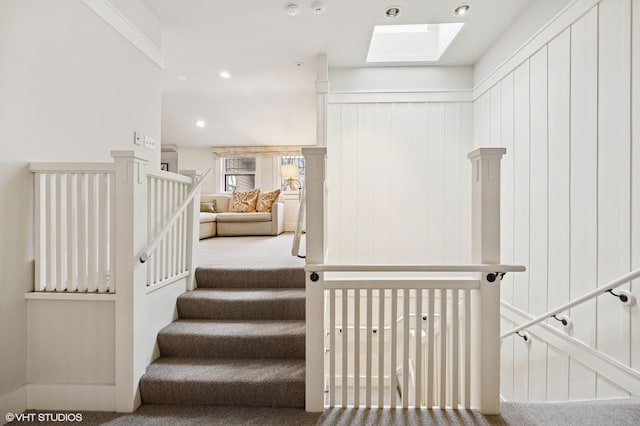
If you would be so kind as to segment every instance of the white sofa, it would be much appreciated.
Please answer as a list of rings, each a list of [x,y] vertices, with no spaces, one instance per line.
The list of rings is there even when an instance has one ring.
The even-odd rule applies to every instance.
[[[199,238],[202,239],[217,236],[225,236],[280,235],[284,230],[284,204],[280,202],[273,203],[271,212],[253,212],[247,213],[229,212],[230,203],[232,196],[227,194],[202,194],[200,200],[202,202],[215,201],[215,213],[200,213],[200,219]]]

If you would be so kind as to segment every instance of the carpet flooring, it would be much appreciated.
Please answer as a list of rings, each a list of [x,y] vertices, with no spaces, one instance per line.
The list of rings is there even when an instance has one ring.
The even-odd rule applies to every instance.
[[[637,399],[626,401],[610,401],[590,403],[556,403],[542,404],[502,403],[501,408],[502,414],[495,416],[484,416],[476,410],[438,410],[344,409],[328,409],[321,413],[306,413],[303,409],[285,408],[148,405],[141,406],[136,412],[129,414],[82,412],[84,425],[278,425],[286,426],[293,425],[411,425],[483,425],[554,426],[628,426],[640,424],[640,403]],[[45,425],[58,425],[61,423],[39,423]],[[18,421],[8,424],[19,425]]]
[[[304,407],[305,383],[305,300],[303,260],[290,255],[291,235],[280,237],[256,237],[214,238],[201,241],[199,255],[200,261],[196,271],[197,290],[180,295],[177,301],[178,320],[162,329],[158,335],[158,345],[161,356],[149,366],[140,381],[140,394],[144,404],[243,406],[299,408]]]

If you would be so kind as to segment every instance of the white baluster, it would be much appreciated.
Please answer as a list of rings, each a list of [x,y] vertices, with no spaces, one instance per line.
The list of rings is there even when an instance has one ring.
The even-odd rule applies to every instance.
[[[366,400],[365,404],[366,408],[371,408],[372,388],[372,336],[373,332],[372,327],[372,289],[368,288],[366,291],[366,342],[366,364],[365,368],[366,372]]]
[[[421,404],[423,372],[422,371],[422,290],[418,288],[415,292],[415,300],[416,305],[415,310],[415,382],[415,399],[414,404],[416,408],[420,408]]]
[[[427,374],[428,381],[427,382],[427,408],[432,408],[434,405],[434,389],[435,385],[434,380],[435,347],[435,317],[435,293],[434,289],[429,289],[428,301],[429,305],[428,312],[428,331],[427,335],[428,341]]]
[[[390,376],[391,374],[390,392],[391,398],[390,403],[390,407],[395,408],[397,407],[397,400],[396,396],[397,392],[397,289],[391,289],[391,317],[390,321],[391,325],[391,343]]]
[[[384,368],[385,350],[385,302],[386,298],[384,289],[379,289],[379,308],[378,331],[379,346],[378,347],[379,352],[378,367],[378,407],[380,408],[384,407],[384,393],[385,385],[384,380],[385,372]]]

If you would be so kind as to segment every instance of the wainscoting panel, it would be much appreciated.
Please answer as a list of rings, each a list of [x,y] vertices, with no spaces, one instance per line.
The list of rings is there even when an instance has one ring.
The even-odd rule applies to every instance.
[[[631,129],[632,146],[631,157],[632,166],[631,171],[632,175],[631,194],[632,201],[631,210],[631,245],[632,269],[640,268],[640,213],[640,168],[640,149],[636,148],[640,143],[640,126],[632,124]],[[631,86],[632,99],[631,114],[631,123],[640,123],[640,8],[635,4],[632,8],[631,37],[632,43]],[[631,367],[636,370],[640,370],[640,339],[631,339]],[[630,336],[640,336],[640,309],[631,310],[631,325]],[[637,298],[640,293],[640,279],[631,283],[632,290]]]
[[[640,9],[630,0],[602,0],[594,5],[583,1],[583,14],[571,8],[572,21],[566,28],[559,28],[542,43],[539,37],[530,42],[540,44],[524,48],[533,54],[506,71],[495,85],[474,91],[475,146],[506,146],[507,154],[503,162],[502,213],[502,261],[527,264],[529,273],[515,274],[502,282],[503,300],[533,317],[584,294],[640,265],[640,155],[638,126],[631,124],[640,122]],[[569,355],[537,338],[527,345],[518,337],[507,337],[502,342],[502,395],[506,400],[527,401],[558,401],[628,397],[629,393],[596,372],[600,370],[572,359]],[[549,319],[546,324],[568,334],[625,366],[640,369],[640,344],[637,339],[640,306],[625,308],[612,296],[604,295],[564,313],[573,319],[573,327],[566,331],[557,320]],[[625,287],[640,296],[640,283]],[[505,318],[501,324],[505,332],[512,323]]]
[[[471,165],[466,156],[473,146],[472,121],[472,104],[468,102],[371,102],[367,103],[330,103],[328,114],[328,163],[327,167],[329,222],[329,261],[343,263],[463,263],[470,261],[470,185]]]
[[[605,283],[630,270],[630,169],[629,165],[630,151],[630,70],[630,2],[608,0],[599,5],[599,81],[603,84],[598,93],[599,102],[598,119],[598,264],[598,283]],[[596,346],[598,350],[629,366],[630,342],[628,338],[630,331],[629,310],[621,305],[615,297],[601,297],[596,300],[598,313],[597,320]],[[597,398],[611,398],[627,396],[616,387],[612,387],[609,382],[598,377],[597,386]],[[617,324],[615,328],[610,327],[610,323]],[[629,285],[620,288],[629,290]]]
[[[494,108],[495,113],[500,113],[501,120],[500,137],[500,145],[506,148],[507,152],[502,161],[501,176],[502,181],[501,214],[501,226],[502,230],[501,247],[501,260],[505,263],[514,264],[514,209],[514,115],[514,78],[512,72],[499,83],[501,96]],[[514,285],[514,274],[508,274],[503,278],[501,288],[502,298],[513,305]]]

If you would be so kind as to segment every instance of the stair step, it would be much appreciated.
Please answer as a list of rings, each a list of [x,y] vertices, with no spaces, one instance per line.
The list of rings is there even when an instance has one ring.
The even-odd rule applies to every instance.
[[[228,358],[238,359],[243,358],[305,358],[305,322],[298,320],[255,320],[251,321],[225,320],[212,321],[208,320],[178,320],[160,331],[157,339],[161,356],[190,357]]]
[[[199,288],[305,288],[305,273],[302,267],[294,268],[271,268],[241,269],[231,268],[227,269],[223,268],[197,268],[195,274],[196,281]]]
[[[148,404],[218,405],[237,406],[298,407],[304,407],[305,397],[305,361],[298,359],[280,359],[242,360],[190,358],[168,358],[162,357],[149,366],[140,381],[140,390],[143,403]]]
[[[178,314],[181,319],[226,319],[230,320],[243,319],[249,320],[253,319],[274,320],[305,320],[305,289],[267,289],[263,288],[243,289],[207,289],[199,288],[194,291],[184,293],[177,300]]]

